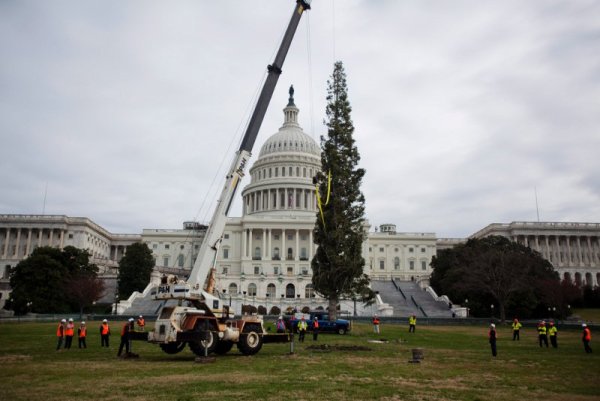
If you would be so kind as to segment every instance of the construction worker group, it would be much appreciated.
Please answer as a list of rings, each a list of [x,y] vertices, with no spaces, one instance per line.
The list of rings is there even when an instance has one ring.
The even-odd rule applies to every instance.
[[[56,334],[57,340],[56,351],[67,350],[71,349],[73,338],[75,334],[75,324],[73,318],[61,319],[57,327]],[[121,343],[119,349],[118,356],[122,355],[121,354],[124,347],[127,355],[130,351],[130,337],[129,333],[136,330],[135,323],[137,323],[137,331],[145,332],[145,322],[144,318],[141,314],[136,321],[132,318],[123,324],[121,332]],[[101,346],[109,348],[109,343],[111,332],[107,319],[103,319],[99,327],[99,331]],[[85,321],[81,321],[77,330],[78,346],[79,349],[87,349],[87,327]]]
[[[57,340],[56,351],[67,350],[71,349],[73,338],[75,334],[75,324],[72,318],[60,320],[56,332]],[[543,320],[538,322],[536,329],[538,334],[538,346],[549,348],[549,344],[554,348],[558,348],[558,330],[553,321],[547,322]],[[136,331],[136,322],[138,331],[145,332],[145,318],[140,314],[136,321],[131,317],[123,325],[121,331],[121,341],[117,356],[121,356],[124,348],[126,356],[130,353],[130,333]],[[109,342],[111,331],[107,319],[103,319],[99,329],[101,347],[109,347]],[[77,330],[78,349],[87,349],[87,327],[85,321],[81,321]],[[493,357],[497,356],[497,332],[494,323],[489,325],[488,337]],[[592,353],[591,342],[591,332],[587,324],[583,323],[582,341],[585,353]],[[512,341],[520,341],[520,333],[523,326],[516,317],[511,324],[513,333]],[[302,343],[308,326],[303,316],[298,325],[300,337]],[[372,321],[374,332],[379,335],[380,329],[380,320],[378,315],[374,315]],[[416,328],[416,315],[411,315],[408,320],[409,326],[409,332],[414,333]],[[313,331],[313,340],[317,340],[319,330],[318,323],[315,316]],[[277,331],[280,332],[283,321],[280,315],[277,325]]]

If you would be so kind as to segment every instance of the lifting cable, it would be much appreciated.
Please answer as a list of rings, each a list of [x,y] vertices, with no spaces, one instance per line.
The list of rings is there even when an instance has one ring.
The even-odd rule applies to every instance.
[[[316,194],[318,207],[320,211],[320,214],[324,229],[325,231],[326,227],[326,224],[324,218],[323,208],[321,207],[328,205],[330,200],[331,186],[331,172],[330,170],[328,174],[327,189],[326,200],[324,204],[322,203],[320,195],[319,186],[320,185],[316,184],[315,192]]]

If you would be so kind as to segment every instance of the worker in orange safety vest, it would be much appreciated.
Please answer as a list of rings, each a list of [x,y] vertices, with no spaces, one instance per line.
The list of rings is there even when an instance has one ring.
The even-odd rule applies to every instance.
[[[78,329],[78,346],[80,349],[83,348],[87,348],[86,341],[87,334],[87,330],[85,321],[82,321],[79,328]]]
[[[373,329],[374,329],[374,333],[379,334],[380,332],[380,320],[377,314],[375,314],[372,319]]]
[[[584,347],[586,353],[592,353],[592,349],[589,344],[590,344],[591,340],[591,332],[589,328],[584,322],[582,325],[583,329],[582,338],[582,340]]]
[[[101,343],[101,347],[107,346],[106,347],[108,348],[109,346],[110,328],[108,324],[107,319],[103,319],[102,323],[100,326]]]
[[[320,327],[319,328],[319,324],[317,316],[314,317],[313,326],[313,341],[317,341]]]
[[[70,349],[71,347],[74,334],[74,323],[72,318],[69,318],[68,322],[65,328],[65,344],[64,348],[66,349]]]
[[[140,330],[141,331],[145,331],[145,320],[143,316],[141,315],[140,314],[137,320],[137,324]]]
[[[56,351],[59,351],[61,347],[63,342],[65,329],[66,319],[62,319],[59,323],[56,333],[57,339],[57,344]]]

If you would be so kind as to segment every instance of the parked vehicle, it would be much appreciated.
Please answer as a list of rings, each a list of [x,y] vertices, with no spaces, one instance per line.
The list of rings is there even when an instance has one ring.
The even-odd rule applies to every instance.
[[[351,328],[350,321],[342,319],[337,319],[333,321],[329,321],[329,316],[327,311],[313,311],[309,313],[296,313],[292,315],[289,321],[290,326],[293,328],[294,332],[297,332],[298,323],[303,316],[308,324],[308,331],[313,331],[314,319],[316,317],[319,324],[319,329],[321,333],[329,333],[346,334]]]

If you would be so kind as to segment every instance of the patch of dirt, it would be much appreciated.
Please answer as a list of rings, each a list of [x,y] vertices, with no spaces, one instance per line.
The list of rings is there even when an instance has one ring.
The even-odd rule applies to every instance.
[[[318,345],[313,345],[306,347],[307,350],[316,351],[326,352],[337,351],[348,351],[352,352],[357,351],[371,351],[372,349],[368,347],[364,346],[348,345],[340,345],[332,344],[334,345],[324,344],[320,344]]]
[[[32,359],[33,358],[29,355],[3,355],[5,356],[0,356],[0,364],[13,362],[24,361],[28,361]]]

